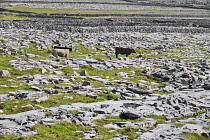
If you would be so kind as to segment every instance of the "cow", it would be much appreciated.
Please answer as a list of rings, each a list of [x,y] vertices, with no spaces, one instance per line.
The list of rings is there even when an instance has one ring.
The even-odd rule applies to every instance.
[[[55,48],[57,49],[50,49],[46,52],[49,53],[53,53],[51,54],[57,58],[60,57],[63,57],[68,58],[70,54],[68,53],[70,53],[70,49],[59,49]]]
[[[127,58],[128,56],[129,55],[132,53],[136,53],[136,51],[134,49],[128,48],[116,47],[115,50],[116,58],[118,58],[118,55],[121,54],[125,54]]]

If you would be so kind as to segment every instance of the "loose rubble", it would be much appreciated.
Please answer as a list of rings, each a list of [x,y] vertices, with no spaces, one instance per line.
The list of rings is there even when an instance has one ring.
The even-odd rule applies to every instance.
[[[12,20],[0,20],[0,33],[4,35],[0,37],[0,51],[2,58],[10,56],[10,64],[14,69],[21,73],[26,71],[38,69],[36,74],[30,74],[14,77],[19,81],[18,86],[13,85],[13,79],[8,80],[11,84],[4,84],[0,85],[1,88],[16,88],[22,85],[30,86],[30,90],[12,90],[0,95],[0,103],[16,100],[30,100],[37,103],[47,102],[52,96],[65,94],[62,99],[75,100],[72,95],[76,95],[98,99],[101,93],[107,95],[117,95],[115,99],[104,101],[89,103],[74,103],[64,104],[47,108],[40,106],[39,107],[29,104],[22,106],[23,110],[26,108],[30,110],[14,114],[4,114],[3,108],[0,105],[0,135],[14,134],[22,136],[28,136],[38,134],[32,128],[38,124],[50,126],[57,125],[53,122],[63,121],[91,127],[91,131],[77,131],[84,134],[83,139],[102,138],[97,133],[95,120],[102,119],[112,116],[122,116],[129,121],[119,122],[113,122],[102,126],[108,128],[115,128],[111,131],[114,131],[128,127],[132,129],[137,129],[136,133],[140,135],[135,140],[154,140],[175,139],[186,140],[185,132],[193,132],[206,137],[210,137],[210,131],[209,127],[210,121],[210,64],[209,57],[210,37],[210,31],[207,25],[209,16],[204,14],[200,20],[184,19],[186,15],[167,17],[167,15],[161,15],[159,19],[151,14],[151,18],[127,18],[123,19],[115,18],[97,18],[89,19],[68,17],[77,15],[79,14],[48,14],[24,13],[17,13],[21,16],[33,17],[34,19],[25,20],[25,22]],[[56,3],[50,4],[49,1],[44,4],[27,3],[23,6],[42,8],[64,8],[92,10],[146,10],[143,8],[160,8],[173,4],[173,1],[154,2],[156,6],[150,4],[142,1],[132,1],[135,3],[114,1],[112,7],[108,1],[101,1],[91,4],[89,0],[85,1],[89,3],[65,4],[66,0],[61,3]],[[54,46],[67,47],[72,47],[72,51],[69,58],[56,58],[52,55],[47,55],[47,50]],[[127,57],[123,57],[115,58],[115,47],[122,47],[131,48],[139,52]],[[0,69],[0,79],[9,78],[15,75],[10,68]],[[203,8],[201,9],[187,9],[190,11],[200,11],[205,13],[209,4],[206,0],[204,7],[196,3],[190,8]],[[118,134],[110,140],[128,140],[129,136]],[[93,75],[88,68],[99,71],[108,71],[103,76],[96,73]],[[156,119],[150,116],[164,116],[164,122],[160,123]],[[181,7],[172,7],[176,10],[185,10],[187,2]],[[115,70],[119,70],[114,75],[116,79],[107,74]],[[93,82],[98,82],[103,84],[103,86],[95,87]],[[44,57],[37,51],[46,51],[46,57]],[[18,5],[10,3],[5,6],[14,7]],[[96,16],[101,17],[109,15],[91,15],[87,14],[86,16]],[[126,68],[135,68],[136,71],[132,70],[122,71]],[[133,14],[132,16],[137,17],[142,16],[142,14]],[[89,52],[82,52],[81,46]],[[130,14],[121,14],[121,16],[128,17]],[[143,121],[136,122],[130,121],[141,119]],[[50,20],[56,17],[62,20]],[[75,114],[70,112],[75,110],[79,112]],[[122,4],[121,8],[116,4]],[[53,88],[48,86],[53,84]],[[168,93],[163,95],[159,93]],[[70,3],[76,2],[73,0]],[[44,1],[37,1],[41,3]]]

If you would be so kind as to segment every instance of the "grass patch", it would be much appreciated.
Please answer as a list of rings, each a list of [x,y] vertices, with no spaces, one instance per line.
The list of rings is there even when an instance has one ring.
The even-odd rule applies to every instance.
[[[175,123],[176,126],[182,126],[188,124],[197,124],[197,122],[193,121],[188,121],[190,122],[182,123]]]
[[[114,55],[110,56],[106,55],[96,55],[92,56],[92,58],[97,60],[103,62],[106,60],[111,60],[109,59],[116,57]]]
[[[90,77],[86,78],[83,78],[83,80],[89,81],[91,86],[94,88],[105,87],[106,86],[105,83],[104,83],[101,81],[96,80]],[[77,79],[77,78],[76,77],[76,79]]]
[[[173,123],[178,121],[179,120],[190,118],[194,117],[192,118],[194,118],[201,115],[202,114],[208,112],[206,111],[196,111],[193,115],[183,116],[184,117],[179,117],[172,119],[172,121]]]
[[[112,94],[105,94],[101,93],[100,95],[99,93],[97,98],[86,96],[79,95],[73,94],[65,94],[51,95],[48,100],[40,102],[41,103],[36,102],[35,99],[30,99],[32,100],[26,99],[17,99],[5,101],[0,104],[0,109],[4,111],[3,113],[6,114],[11,114],[18,113],[34,109],[39,109],[41,108],[37,108],[37,105],[47,108],[62,105],[66,105],[72,103],[79,103],[77,102],[86,103],[99,102],[101,101],[112,100],[119,97],[118,95]],[[74,98],[67,99],[63,97],[65,96],[70,96]],[[29,107],[29,108],[22,107],[29,105],[29,104],[33,106],[33,108]]]
[[[128,136],[128,138],[129,140],[133,140],[137,138],[140,134],[136,133],[139,129],[140,128],[132,128],[128,126],[129,127],[125,127],[121,129],[116,130],[112,128],[108,128],[101,126],[97,126],[95,127],[97,132],[96,134],[102,136],[99,138],[94,138],[94,140],[106,140],[110,139],[114,137],[118,134],[119,135],[124,135]],[[115,131],[110,131],[113,130]]]
[[[73,115],[75,115],[79,113],[79,110],[69,110],[68,112],[72,114]]]
[[[34,130],[38,132],[38,134],[25,137],[21,136],[13,135],[15,134],[9,135],[0,135],[1,140],[9,140],[13,139],[24,140],[30,140],[34,139],[41,140],[49,140],[53,139],[60,140],[66,139],[64,140],[71,140],[75,139],[76,140],[80,139],[84,137],[84,135],[81,131],[88,131],[92,128],[90,127],[77,125],[73,123],[65,122],[54,122],[57,124],[50,127],[45,125],[38,124],[33,127],[33,131]],[[109,131],[114,129],[107,128],[100,126],[96,126],[96,134],[102,137],[98,138],[94,138],[94,140],[107,140],[114,137],[117,134],[126,135],[130,138],[128,139],[134,139],[138,137],[140,135],[136,133],[139,129],[140,128],[136,129],[130,127],[126,127],[115,131],[113,132],[111,132]],[[76,132],[76,131],[80,131],[80,132]]]
[[[117,134],[123,135],[127,135],[129,138],[130,139],[134,139],[138,137],[140,135],[136,133],[139,129],[140,128],[135,128],[135,129],[130,127],[130,126],[125,127],[121,129],[117,129],[117,130],[113,128],[107,128],[102,126],[104,125],[116,122],[135,122],[144,121],[144,119],[142,118],[134,120],[126,119],[120,116],[108,116],[108,117],[101,119],[95,120],[92,122],[96,123],[97,127],[96,125],[97,134],[102,136],[103,137],[95,140],[100,140],[102,139],[107,140],[112,138]],[[111,130],[116,130],[114,131],[109,131]]]
[[[0,20],[21,20],[30,19],[28,18],[19,16],[11,15],[0,15]]]
[[[11,87],[11,82],[7,80],[10,78],[0,78],[0,85],[4,85],[8,87],[0,86],[0,94],[8,94],[9,92],[13,92],[19,90],[31,91],[33,90],[29,88],[31,87],[26,84],[21,84],[20,85],[21,81],[12,81],[12,85]]]
[[[36,109],[35,107],[33,108],[29,106],[26,105],[28,105],[32,102],[28,99],[14,99],[16,100],[11,100],[5,101],[0,103],[0,109],[4,111],[3,113],[6,114],[14,114],[27,111],[31,110]]]
[[[39,8],[23,7],[11,7],[13,8],[8,8],[6,9],[20,11],[24,12],[41,13],[51,14],[56,13],[67,13],[72,14],[70,13],[75,14],[129,14],[140,13],[146,10],[91,10],[75,9],[62,9],[46,8]]]
[[[58,70],[61,71],[66,75],[68,76],[72,75],[75,70],[74,70],[70,67],[65,67],[61,69]]]
[[[95,55],[97,51],[93,49],[91,49],[81,44],[77,44],[74,48],[73,52],[71,52],[71,54],[77,57],[82,54],[83,55]]]
[[[39,50],[36,46],[38,45],[35,43],[28,43],[29,47],[27,48],[23,48],[18,50],[17,52],[18,53],[13,55],[25,55],[29,53],[32,54],[38,55],[43,59],[48,59],[46,58],[50,55],[46,52],[48,51],[43,49],[41,50]],[[33,59],[41,59],[39,57],[37,58],[30,58]]]
[[[103,125],[109,124],[115,122],[128,122],[126,121],[133,122],[138,122],[146,120],[144,118],[134,119],[127,119],[120,115],[118,116],[108,116],[105,118],[92,121],[98,125],[102,126]]]
[[[116,68],[112,70],[99,70],[89,66],[84,66],[79,70],[77,71],[78,73],[84,70],[86,70],[89,76],[97,76],[101,78],[106,78],[107,76],[111,78],[113,80],[120,80],[124,78],[121,76],[116,76],[116,72],[117,73],[121,72],[130,73],[130,71],[138,71],[137,74],[128,76],[129,77],[125,79],[130,82],[134,82],[138,83],[140,79],[141,80],[145,80],[149,82],[146,84],[149,84],[151,82],[157,82],[152,75],[145,75],[139,71],[139,68],[130,67],[126,68],[118,69]],[[142,76],[139,76],[140,75]]]
[[[75,123],[63,122],[56,122],[56,125],[51,126],[51,127],[44,125],[39,124],[33,127],[33,130],[35,130],[39,133],[38,134],[29,136],[27,137],[20,137],[21,139],[26,140],[30,140],[34,139],[41,140],[48,140],[52,139],[61,140],[71,140],[75,139],[76,140],[81,138],[85,136],[84,135],[82,132],[75,132],[77,131],[81,131],[90,130],[90,127],[86,127],[74,124]]]
[[[184,136],[190,140],[210,140],[210,138],[208,137],[203,136],[197,133],[190,132],[186,132],[185,134],[184,132]]]
[[[150,118],[151,118],[157,121],[154,127],[158,125],[159,124],[166,124],[166,117],[161,115],[149,115],[145,117]]]

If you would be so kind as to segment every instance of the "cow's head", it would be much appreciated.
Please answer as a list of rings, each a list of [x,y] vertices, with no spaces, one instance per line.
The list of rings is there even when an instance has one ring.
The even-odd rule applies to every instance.
[[[133,49],[129,49],[130,53],[135,53],[137,52]]]
[[[53,51],[54,50],[50,49],[46,52],[48,53],[52,53]]]

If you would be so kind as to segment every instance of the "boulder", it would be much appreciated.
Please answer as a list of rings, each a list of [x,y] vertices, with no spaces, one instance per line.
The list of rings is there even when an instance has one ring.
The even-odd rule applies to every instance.
[[[86,70],[84,70],[80,72],[80,76],[88,76],[88,74]]]
[[[10,77],[10,75],[9,71],[5,70],[0,70],[0,77]]]
[[[90,82],[88,81],[84,81],[82,85],[83,86],[90,86]]]

